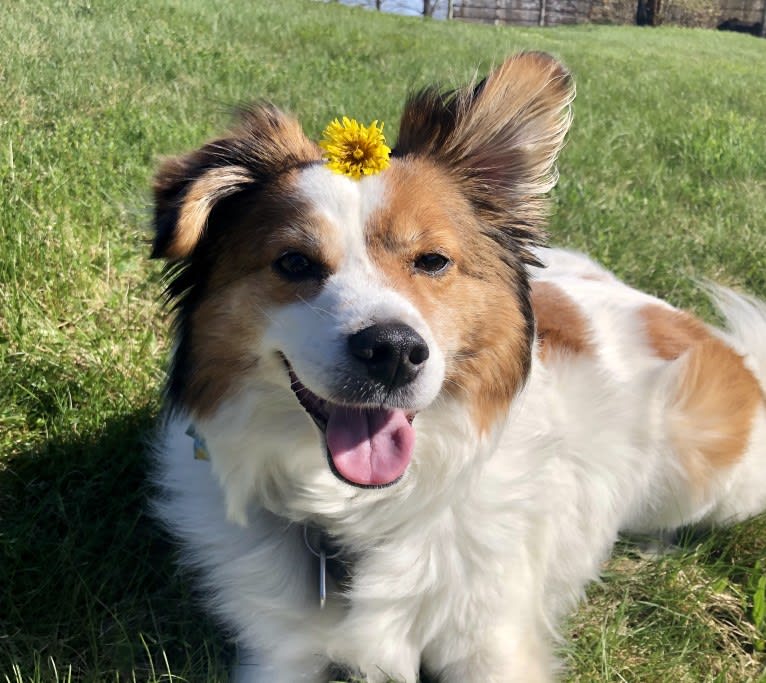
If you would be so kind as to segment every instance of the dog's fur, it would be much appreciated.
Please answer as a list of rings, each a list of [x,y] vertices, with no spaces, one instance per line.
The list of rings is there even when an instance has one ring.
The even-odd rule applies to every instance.
[[[185,562],[199,569],[213,608],[234,632],[244,656],[239,681],[325,681],[337,665],[368,681],[415,680],[421,668],[446,683],[549,681],[556,671],[551,651],[558,621],[577,601],[621,531],[656,532],[695,522],[715,523],[744,518],[766,508],[766,306],[718,288],[714,295],[730,327],[719,331],[620,281],[581,254],[542,248],[545,196],[556,182],[555,162],[569,124],[573,85],[564,67],[546,55],[529,53],[510,58],[482,82],[451,93],[428,89],[407,101],[390,169],[358,181],[330,172],[295,120],[266,104],[245,110],[236,129],[186,156],[166,161],[156,176],[155,256],[170,259],[173,272],[169,290],[176,307],[175,343],[168,387],[167,412],[157,444],[158,513],[183,543]],[[406,466],[400,478],[371,461],[369,473],[328,453],[331,429],[308,415],[318,405],[331,414],[351,415],[338,404],[358,406],[356,417],[378,415],[394,426],[361,440],[390,466]],[[396,324],[421,345],[408,377],[379,380],[351,349],[349,339],[372,326]],[[328,579],[328,605],[319,608],[316,560],[304,541],[305,526],[319,530],[345,570]],[[189,424],[206,443],[209,461],[195,460]],[[414,452],[398,442],[415,434]],[[378,452],[372,437],[387,440]]]

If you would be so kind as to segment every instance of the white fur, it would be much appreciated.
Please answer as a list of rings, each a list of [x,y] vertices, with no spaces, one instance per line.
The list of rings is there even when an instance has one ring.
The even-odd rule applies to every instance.
[[[184,544],[186,562],[200,568],[213,607],[235,630],[244,655],[236,680],[281,683],[327,681],[330,662],[340,663],[372,683],[388,679],[414,682],[422,665],[446,683],[532,683],[552,680],[556,668],[550,651],[559,620],[579,599],[587,582],[594,579],[620,530],[657,531],[700,519],[718,521],[750,515],[766,507],[766,420],[761,409],[744,461],[721,475],[702,502],[692,493],[667,437],[674,381],[686,361],[660,362],[649,353],[633,314],[652,297],[631,289],[581,255],[557,250],[541,254],[551,267],[534,275],[554,281],[574,295],[593,325],[598,356],[554,356],[543,365],[535,353],[529,380],[492,438],[480,437],[465,405],[437,391],[444,377],[444,361],[422,316],[408,299],[387,286],[354,236],[383,197],[375,178],[356,184],[334,175],[328,186],[326,170],[306,174],[301,189],[337,229],[347,260],[315,301],[274,309],[259,352],[265,354],[249,389],[226,402],[212,417],[195,425],[207,441],[212,462],[194,461],[187,414],[169,413],[157,442],[158,480],[166,495],[155,504],[158,512]],[[412,400],[423,408],[416,419],[417,440],[412,462],[401,482],[387,489],[361,491],[336,479],[325,462],[317,429],[293,397],[283,366],[267,352],[279,349],[315,392],[328,391],[343,335],[391,314],[409,322],[426,338],[434,354]],[[331,581],[327,608],[319,610],[316,561],[302,542],[303,521],[321,526],[355,557],[351,590],[342,593]],[[763,383],[766,369],[766,311],[762,304],[721,291],[719,298],[732,327],[726,338],[745,353]],[[604,277],[598,282],[581,277],[589,272]]]

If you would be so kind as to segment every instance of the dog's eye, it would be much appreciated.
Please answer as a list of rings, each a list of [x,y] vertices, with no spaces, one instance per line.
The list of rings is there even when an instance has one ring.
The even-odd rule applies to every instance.
[[[427,253],[419,256],[414,262],[414,268],[429,275],[438,275],[443,274],[452,263],[450,259],[443,255],[438,253]]]
[[[324,273],[323,267],[300,252],[287,252],[278,258],[274,263],[274,267],[279,274],[288,279],[294,281],[299,281],[314,278],[321,278]]]

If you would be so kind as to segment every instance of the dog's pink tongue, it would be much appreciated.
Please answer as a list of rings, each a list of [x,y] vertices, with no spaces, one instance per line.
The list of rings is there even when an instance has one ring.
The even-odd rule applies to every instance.
[[[326,431],[326,442],[334,465],[338,473],[350,482],[362,485],[383,485],[392,483],[403,474],[410,462],[415,440],[414,430],[403,410],[350,408],[334,405],[329,414]]]

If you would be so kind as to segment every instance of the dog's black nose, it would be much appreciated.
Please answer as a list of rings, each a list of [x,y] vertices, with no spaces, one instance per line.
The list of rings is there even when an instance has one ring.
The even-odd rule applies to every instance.
[[[402,323],[385,323],[370,326],[348,337],[349,348],[352,355],[364,364],[369,377],[383,384],[390,389],[402,387],[414,379],[429,356],[429,350],[425,340],[412,328]]]

